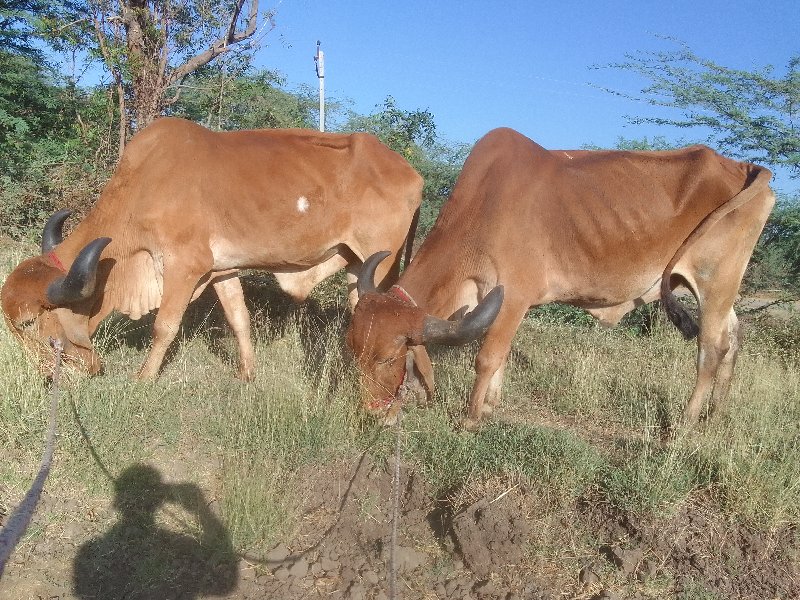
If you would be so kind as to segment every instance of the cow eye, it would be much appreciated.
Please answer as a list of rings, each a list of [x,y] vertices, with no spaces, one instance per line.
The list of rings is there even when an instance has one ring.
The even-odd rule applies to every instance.
[[[17,329],[22,330],[27,330],[31,328],[34,324],[36,320],[35,318],[30,318],[32,319],[25,320],[20,322],[16,325]]]

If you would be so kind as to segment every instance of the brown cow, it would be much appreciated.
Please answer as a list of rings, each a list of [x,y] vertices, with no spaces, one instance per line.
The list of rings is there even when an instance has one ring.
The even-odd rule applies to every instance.
[[[738,321],[732,307],[750,255],[774,203],[768,169],[727,159],[702,146],[664,152],[595,151],[548,151],[511,129],[495,129],[479,140],[467,160],[451,196],[417,255],[389,293],[372,293],[371,268],[380,263],[380,254],[367,260],[358,284],[362,293],[346,337],[361,371],[367,409],[392,419],[409,388],[423,384],[430,398],[433,387],[433,373],[424,343],[458,343],[479,336],[486,328],[486,316],[476,316],[483,324],[454,336],[455,323],[440,320],[465,307],[495,317],[477,355],[475,381],[464,426],[473,427],[498,404],[504,371],[513,336],[529,308],[556,301],[583,308],[606,325],[615,324],[631,309],[660,298],[671,319],[689,339],[699,333],[696,386],[683,415],[686,423],[696,423],[705,397],[711,392],[711,409],[718,407],[727,394],[738,349]],[[680,284],[690,290],[699,302],[700,329],[676,300],[671,290]],[[489,293],[496,285],[504,286],[504,300],[501,292]]]
[[[392,257],[377,275],[388,283],[396,279],[402,247],[413,216],[421,201],[422,179],[404,159],[368,134],[334,134],[303,130],[267,130],[213,132],[188,121],[164,117],[134,137],[95,207],[63,242],[60,233],[69,211],[56,212],[45,228],[41,255],[22,262],[8,277],[2,291],[2,309],[12,330],[41,353],[49,336],[63,339],[66,354],[81,359],[92,374],[100,370],[100,360],[89,341],[101,320],[115,309],[136,319],[157,308],[152,346],[139,374],[143,378],[156,377],[188,304],[211,283],[239,343],[241,377],[248,379],[253,375],[254,359],[248,314],[237,272],[245,267],[273,271],[281,287],[297,300],[304,299],[318,282],[346,266],[351,290],[351,304],[356,302],[355,282],[364,258],[383,248],[392,248]]]

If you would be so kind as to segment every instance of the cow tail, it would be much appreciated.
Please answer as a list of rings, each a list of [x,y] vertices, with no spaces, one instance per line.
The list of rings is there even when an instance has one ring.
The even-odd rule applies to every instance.
[[[403,265],[403,269],[407,268],[411,260],[415,238],[420,216],[421,207],[418,207],[415,212],[411,222],[408,234],[406,239],[404,260]]]
[[[669,319],[678,329],[686,340],[691,340],[699,334],[699,327],[696,321],[674,295],[670,283],[672,272],[675,266],[688,248],[725,216],[753,199],[768,186],[772,173],[767,169],[753,164],[749,182],[746,187],[730,200],[707,215],[689,235],[676,252],[663,272],[661,282],[661,303]]]
[[[696,321],[681,303],[677,299],[671,289],[670,282],[671,271],[665,271],[661,283],[661,305],[664,309],[669,319],[679,330],[686,340],[690,340],[696,337],[699,332],[699,327]]]

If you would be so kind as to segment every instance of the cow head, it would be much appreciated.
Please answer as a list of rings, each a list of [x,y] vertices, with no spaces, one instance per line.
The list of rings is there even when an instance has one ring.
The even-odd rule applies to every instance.
[[[101,369],[101,362],[90,341],[89,320],[90,299],[94,296],[98,261],[102,251],[111,240],[107,238],[97,238],[83,248],[73,262],[69,271],[65,270],[52,250],[61,242],[63,223],[69,215],[69,211],[59,211],[48,220],[43,234],[41,255],[24,261],[8,276],[0,294],[0,300],[5,319],[11,331],[20,339],[24,346],[35,354],[46,369],[46,359],[51,356],[50,341],[54,338],[62,341],[65,356],[81,363],[92,375]]]
[[[445,320],[429,315],[396,286],[385,293],[378,293],[373,282],[376,266],[390,253],[382,252],[369,257],[363,265],[358,282],[359,301],[355,309],[347,334],[347,342],[360,371],[364,407],[369,413],[382,417],[386,424],[392,423],[405,400],[413,393],[424,393],[427,400],[431,399],[434,387],[433,368],[424,344],[461,345],[481,337],[494,321],[501,307],[503,299],[503,287],[497,286],[469,313],[455,320]]]

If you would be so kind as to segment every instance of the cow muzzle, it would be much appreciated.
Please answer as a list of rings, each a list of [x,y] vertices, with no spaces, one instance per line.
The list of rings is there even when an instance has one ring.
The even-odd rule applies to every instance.
[[[406,356],[405,366],[401,380],[394,393],[388,394],[384,396],[374,397],[365,403],[366,412],[376,418],[383,424],[387,426],[393,425],[396,422],[398,414],[409,397],[413,397],[415,388],[413,378],[413,366],[413,355],[409,352]]]

